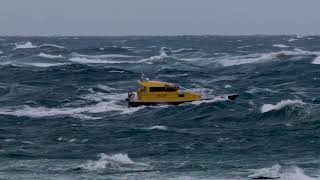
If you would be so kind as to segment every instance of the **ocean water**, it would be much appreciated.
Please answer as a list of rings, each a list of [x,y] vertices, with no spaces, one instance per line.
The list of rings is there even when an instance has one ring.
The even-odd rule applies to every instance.
[[[320,169],[320,36],[193,36],[159,37],[58,37],[0,37],[0,179],[117,179],[121,180],[168,179],[194,180],[203,179],[249,179],[253,177],[277,177],[288,180],[307,180],[319,179]],[[188,89],[202,93],[207,100],[175,106],[159,106],[128,108],[125,99],[129,90],[137,88],[137,81],[143,72],[150,79],[172,82]],[[224,97],[230,94],[239,94],[237,101],[229,101]]]

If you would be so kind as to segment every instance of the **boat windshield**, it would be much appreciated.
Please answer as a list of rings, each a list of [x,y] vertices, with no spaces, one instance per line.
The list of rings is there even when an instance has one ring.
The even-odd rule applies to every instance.
[[[178,90],[180,88],[177,86],[168,86],[166,87],[150,87],[150,92],[174,92]]]

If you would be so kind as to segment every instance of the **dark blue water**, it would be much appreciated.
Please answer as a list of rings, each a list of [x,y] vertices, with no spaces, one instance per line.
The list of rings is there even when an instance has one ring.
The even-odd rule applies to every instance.
[[[280,177],[284,179],[318,179],[320,164],[319,154],[320,146],[320,37],[314,36],[299,37],[295,36],[180,36],[176,37],[0,37],[0,179],[187,179],[249,179],[249,175],[273,177]],[[188,89],[202,93],[208,100],[174,106],[160,106],[128,108],[125,100],[128,90],[136,88],[142,72],[151,79],[176,83]],[[224,96],[237,93],[241,96],[235,101],[228,101]]]

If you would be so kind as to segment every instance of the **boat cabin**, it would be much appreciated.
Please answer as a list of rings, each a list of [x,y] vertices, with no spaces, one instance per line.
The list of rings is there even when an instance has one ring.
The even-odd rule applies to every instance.
[[[179,86],[175,84],[165,82],[155,81],[139,81],[139,83],[141,87],[137,92],[137,97],[139,101],[151,102],[155,102],[170,101],[168,102],[175,101],[187,101],[201,98],[201,96],[197,94],[188,92],[180,91],[179,90]]]

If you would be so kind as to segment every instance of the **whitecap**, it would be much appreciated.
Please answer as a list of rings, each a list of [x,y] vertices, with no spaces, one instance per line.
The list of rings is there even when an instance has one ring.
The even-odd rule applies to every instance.
[[[53,44],[44,44],[38,47],[52,47],[61,49],[65,49],[65,47]]]
[[[291,38],[287,40],[289,41],[287,42],[293,42],[298,40],[299,39]]]
[[[188,73],[183,73],[181,74],[176,74],[178,75],[170,74],[161,74],[157,76],[161,77],[172,78],[176,78],[188,76]]]
[[[312,64],[320,64],[320,56],[319,56],[315,58],[312,62]]]
[[[6,139],[3,141],[8,142],[12,142],[16,140],[14,139]]]
[[[265,92],[277,93],[279,91],[268,89],[270,88],[263,88],[256,87],[252,88],[246,91],[248,93],[252,94],[256,93]]]
[[[130,63],[138,63],[135,61],[129,61],[115,60],[101,59],[97,59],[99,58],[94,59],[82,57],[73,57],[69,59],[70,61],[79,63],[84,64],[113,64]]]
[[[74,142],[78,139],[73,138],[75,139],[71,139],[67,142]]]
[[[109,169],[124,170],[135,169],[134,165],[135,166],[139,166],[143,168],[147,167],[147,165],[143,163],[139,163],[135,162],[126,154],[122,153],[111,155],[107,155],[103,153],[102,153],[98,155],[99,159],[95,161],[90,160],[86,163],[79,166],[80,169],[82,169],[90,171],[96,171],[98,170]]]
[[[288,48],[289,46],[282,44],[274,44],[273,47],[284,48]]]
[[[126,71],[114,70],[112,70],[108,72],[112,73],[124,73]]]
[[[163,130],[164,131],[168,129],[166,126],[162,126],[158,125],[156,126],[154,126],[146,128],[148,130]]]
[[[84,64],[115,64],[124,63],[128,63],[128,61],[123,61],[107,60],[95,59],[91,59],[80,57],[74,57],[69,59],[70,61]]]
[[[30,141],[20,141],[25,144],[30,144],[31,145],[36,144]]]
[[[168,51],[166,47],[162,47],[159,52],[161,54],[153,56],[152,56],[148,58],[137,61],[140,62],[146,62],[150,64],[152,64],[152,61],[156,61],[161,60],[165,58],[169,57],[166,52]]]
[[[231,88],[232,86],[228,84],[223,87],[227,88]]]
[[[65,58],[61,55],[55,55],[43,53],[39,53],[38,57],[39,56],[40,57],[52,59],[59,58]]]
[[[31,48],[35,48],[39,47],[34,45],[29,41],[23,44],[15,44],[16,46],[14,49],[14,50],[19,49],[26,49]]]
[[[93,58],[127,58],[138,57],[136,56],[129,55],[117,54],[110,54],[94,55],[88,55],[76,53],[72,53],[73,58],[74,57],[78,57]]]
[[[274,105],[272,104],[264,104],[261,108],[261,112],[264,113],[275,110],[279,110],[285,107],[295,105],[304,105],[305,103],[303,101],[299,100],[284,100]]]
[[[39,62],[37,63],[25,63],[25,65],[27,65],[39,67],[48,67],[57,66],[61,66],[69,64],[70,63],[47,63]]]
[[[109,86],[107,85],[98,84],[97,87],[103,90],[108,91],[116,91],[117,89]]]
[[[188,51],[196,51],[192,48],[181,48],[179,49],[171,51],[174,53],[178,53]]]

